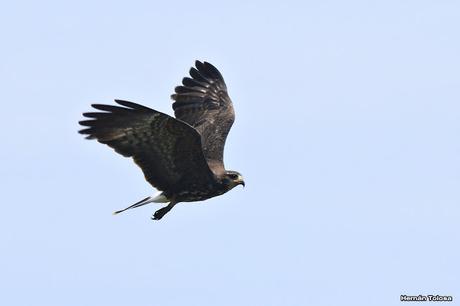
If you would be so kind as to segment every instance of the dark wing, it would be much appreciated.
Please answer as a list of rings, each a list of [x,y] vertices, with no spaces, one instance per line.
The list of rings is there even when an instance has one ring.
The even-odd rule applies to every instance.
[[[235,118],[232,102],[227,92],[226,84],[220,72],[212,65],[206,62],[195,61],[196,68],[191,67],[190,72],[191,78],[187,77],[183,78],[182,82],[183,86],[179,86],[174,89],[176,93],[171,96],[174,101],[173,106],[176,118],[186,122],[197,129],[201,136],[204,155],[212,171],[217,174],[224,172],[223,156],[225,141]]]
[[[125,107],[97,104],[91,105],[96,109],[104,112],[97,112],[83,113],[84,116],[93,119],[78,122],[87,128],[78,132],[87,135],[87,139],[94,139],[113,148],[117,152],[126,157],[133,157],[134,161],[141,167],[147,181],[159,190],[168,191],[174,191],[180,189],[180,183],[185,181],[201,184],[208,184],[214,177],[207,164],[203,154],[200,136],[196,130],[187,124],[167,115],[149,108],[128,101],[114,100],[120,105]]]

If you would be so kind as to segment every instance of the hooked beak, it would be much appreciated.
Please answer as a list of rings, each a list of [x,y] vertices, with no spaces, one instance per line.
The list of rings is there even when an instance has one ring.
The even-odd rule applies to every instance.
[[[238,179],[237,183],[243,185],[243,187],[245,187],[245,183],[243,178],[241,175]]]

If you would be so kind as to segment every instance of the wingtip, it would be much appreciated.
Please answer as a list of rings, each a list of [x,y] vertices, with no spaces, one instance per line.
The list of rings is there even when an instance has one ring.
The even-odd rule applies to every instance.
[[[90,127],[94,125],[94,122],[97,120],[81,120],[77,123],[80,123],[78,124],[86,127],[88,126]]]
[[[82,129],[77,132],[80,134],[86,135],[90,132],[88,130],[90,129],[86,127],[85,129]]]
[[[206,65],[202,64],[204,63],[198,60],[195,61],[195,66],[200,72],[203,71],[203,70],[205,66]]]
[[[78,133],[83,135],[87,135],[84,138],[89,140],[96,139],[96,136],[90,133],[92,133],[92,128],[87,128],[85,129],[79,130]]]

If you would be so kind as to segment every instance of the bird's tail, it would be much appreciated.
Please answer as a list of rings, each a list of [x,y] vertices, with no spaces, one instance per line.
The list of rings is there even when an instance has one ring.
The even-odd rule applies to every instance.
[[[155,196],[151,196],[147,197],[146,198],[138,202],[137,202],[130,206],[124,209],[116,211],[113,214],[115,215],[125,211],[129,209],[135,208],[151,203],[168,203],[169,201],[166,196],[162,193],[159,194]]]

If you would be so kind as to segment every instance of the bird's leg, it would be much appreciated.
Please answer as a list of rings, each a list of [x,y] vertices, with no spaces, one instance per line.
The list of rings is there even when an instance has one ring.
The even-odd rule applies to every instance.
[[[174,202],[170,202],[167,206],[160,209],[155,212],[152,217],[152,220],[159,220],[174,207],[176,203]]]

